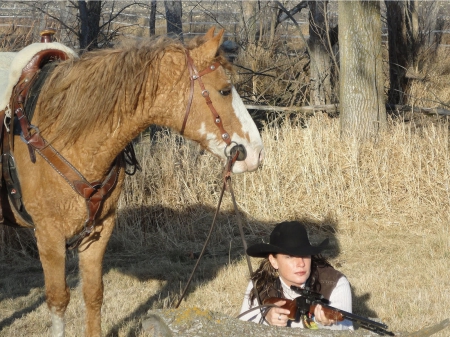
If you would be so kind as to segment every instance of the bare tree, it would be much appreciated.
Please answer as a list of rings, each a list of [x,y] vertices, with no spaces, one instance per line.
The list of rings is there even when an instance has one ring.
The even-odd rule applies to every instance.
[[[326,104],[330,102],[331,92],[331,83],[330,79],[331,75],[331,61],[330,52],[327,47],[329,39],[327,39],[328,31],[326,21],[327,5],[329,1],[308,1],[309,7],[309,35],[308,44],[310,56],[310,96],[311,104],[316,105]]]
[[[165,0],[164,2],[166,15],[167,31],[167,35],[172,36],[178,37],[182,40],[183,39],[182,20],[182,5],[181,0]]]
[[[108,10],[105,10],[106,1],[66,0],[68,1],[58,3],[57,12],[50,10],[48,5],[53,2],[30,1],[24,3],[38,13],[42,13],[47,17],[56,21],[69,33],[78,38],[79,47],[81,52],[106,46],[117,36],[120,28],[113,28],[113,21],[128,8],[136,4],[136,2],[130,2],[126,4],[114,1],[108,1]],[[69,20],[69,12],[76,16],[74,20]],[[120,4],[118,10],[115,4]]]
[[[414,0],[401,0],[397,1],[385,0],[388,32],[389,52],[389,71],[390,77],[389,102],[395,104],[406,104],[408,100],[408,93],[411,79],[413,79],[422,71],[423,65],[434,60],[442,33],[440,32],[443,24],[442,20],[438,20],[438,12],[439,8],[437,2],[426,2],[421,4],[421,14],[419,11],[418,1]]]
[[[91,1],[79,0],[78,3],[78,7],[80,19],[80,28],[79,35],[80,49],[85,50],[90,50],[98,48],[98,36],[100,32],[100,18],[102,7],[101,1]]]
[[[257,1],[242,1],[241,3],[242,9],[242,13],[240,25],[242,30],[241,40],[244,44],[246,43],[251,44],[255,43],[256,34],[257,30],[256,16],[257,10]]]
[[[382,68],[381,22],[380,1],[375,1],[357,0],[353,1],[339,1],[338,5],[340,69],[340,124],[342,136],[353,136],[359,139],[367,139],[373,136],[386,127],[386,112],[384,98],[384,84]]]
[[[150,5],[150,9],[149,28],[149,34],[150,36],[154,36],[156,33],[156,16],[157,4],[157,0],[152,0]]]

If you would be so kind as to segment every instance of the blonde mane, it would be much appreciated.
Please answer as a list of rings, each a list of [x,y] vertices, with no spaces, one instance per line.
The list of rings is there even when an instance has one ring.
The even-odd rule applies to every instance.
[[[160,62],[164,54],[170,52],[179,52],[184,50],[184,46],[178,41],[166,38],[160,38],[142,43],[111,49],[100,50],[86,53],[78,60],[64,62],[58,65],[46,82],[41,92],[38,120],[39,128],[43,131],[56,124],[52,139],[56,137],[64,137],[67,143],[71,143],[85,132],[105,123],[112,123],[111,113],[115,108],[119,108],[121,116],[131,117],[139,101],[140,96],[149,76],[152,78],[150,91],[145,93],[153,101],[157,89],[160,73]]]
[[[186,47],[178,40],[163,37],[156,39],[148,39],[141,42],[129,42],[125,45],[112,49],[105,49],[86,53],[78,59],[63,62],[57,66],[42,88],[38,106],[39,113],[37,117],[38,126],[43,133],[52,126],[52,135],[49,141],[59,138],[66,144],[71,144],[86,132],[94,132],[96,128],[109,123],[111,127],[114,120],[112,115],[113,109],[119,109],[120,117],[131,118],[139,102],[144,86],[149,82],[151,86],[145,94],[150,101],[154,100],[160,78],[160,61],[166,53],[184,52],[185,48],[194,49],[205,42],[203,37],[193,38]],[[230,71],[232,67],[220,51],[214,59],[221,63],[223,67]],[[148,81],[149,76],[152,80]]]

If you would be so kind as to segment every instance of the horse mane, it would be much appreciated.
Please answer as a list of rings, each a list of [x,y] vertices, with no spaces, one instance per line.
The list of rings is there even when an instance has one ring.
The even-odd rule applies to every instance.
[[[112,111],[118,108],[121,117],[131,117],[139,102],[140,97],[149,77],[153,78],[150,82],[152,86],[145,95],[153,100],[156,94],[160,72],[160,61],[165,53],[183,51],[185,47],[177,40],[166,38],[159,38],[125,44],[115,49],[104,49],[85,53],[79,59],[64,61],[57,66],[42,88],[39,106],[38,126],[43,132],[52,126],[52,139],[64,137],[66,144],[72,143],[88,130],[93,130],[96,126],[108,123],[113,124]]]
[[[57,138],[61,140],[66,144],[70,144],[87,132],[94,132],[96,128],[108,123],[113,129],[113,123],[117,123],[112,114],[113,109],[119,109],[120,118],[132,118],[149,77],[152,78],[151,87],[145,94],[147,99],[154,100],[158,86],[160,71],[160,61],[165,53],[174,52],[184,52],[185,48],[193,49],[206,42],[203,36],[192,39],[186,47],[178,40],[164,37],[139,41],[128,41],[116,48],[93,51],[83,54],[79,59],[64,61],[57,66],[42,88],[39,106],[38,126],[43,134],[48,128],[52,127],[52,138],[47,140],[52,141]],[[225,69],[231,71],[231,65],[219,50],[214,61],[219,61]]]

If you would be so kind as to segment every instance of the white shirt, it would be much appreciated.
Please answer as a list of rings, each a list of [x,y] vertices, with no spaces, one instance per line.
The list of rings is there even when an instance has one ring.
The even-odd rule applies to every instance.
[[[330,296],[330,301],[329,305],[334,307],[352,313],[352,299],[350,285],[346,277],[342,276],[338,281]],[[258,305],[256,298],[254,300],[251,305],[249,300],[250,292],[254,286],[250,280],[245,293],[243,302],[240,313],[242,313]],[[352,321],[345,320],[329,326],[325,326],[318,324],[319,328],[322,328],[334,330],[338,330],[353,329]],[[261,318],[261,311],[257,309],[239,318],[242,320],[259,323]],[[280,279],[284,297],[292,300],[300,296],[299,294],[292,290],[285,284],[281,278]],[[303,322],[301,320],[298,322],[291,321],[291,327],[297,327],[304,328]],[[264,319],[264,324],[268,325],[268,324]]]

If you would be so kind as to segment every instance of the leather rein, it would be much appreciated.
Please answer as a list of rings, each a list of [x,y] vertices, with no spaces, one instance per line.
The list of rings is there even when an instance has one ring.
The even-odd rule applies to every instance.
[[[183,134],[186,124],[193,98],[194,88],[194,82],[197,80],[202,91],[201,93],[205,100],[214,118],[215,123],[221,132],[221,137],[227,145],[224,150],[227,161],[223,175],[223,181],[222,188],[214,216],[207,236],[199,256],[181,295],[174,308],[178,308],[186,294],[190,284],[209,243],[216,221],[222,201],[224,193],[227,187],[231,195],[244,250],[246,252],[247,246],[243,229],[243,222],[235,198],[231,180],[231,172],[233,164],[238,160],[244,160],[246,156],[246,151],[244,146],[231,141],[229,134],[225,131],[220,117],[213,105],[208,92],[203,83],[201,77],[215,70],[222,64],[215,62],[200,72],[198,72],[187,49],[186,51],[186,61],[190,75],[190,91],[189,98],[184,119],[180,133]],[[253,274],[251,262],[249,257],[246,253],[247,264],[251,275]],[[226,151],[227,147],[231,146],[232,143],[236,143],[227,155]]]

